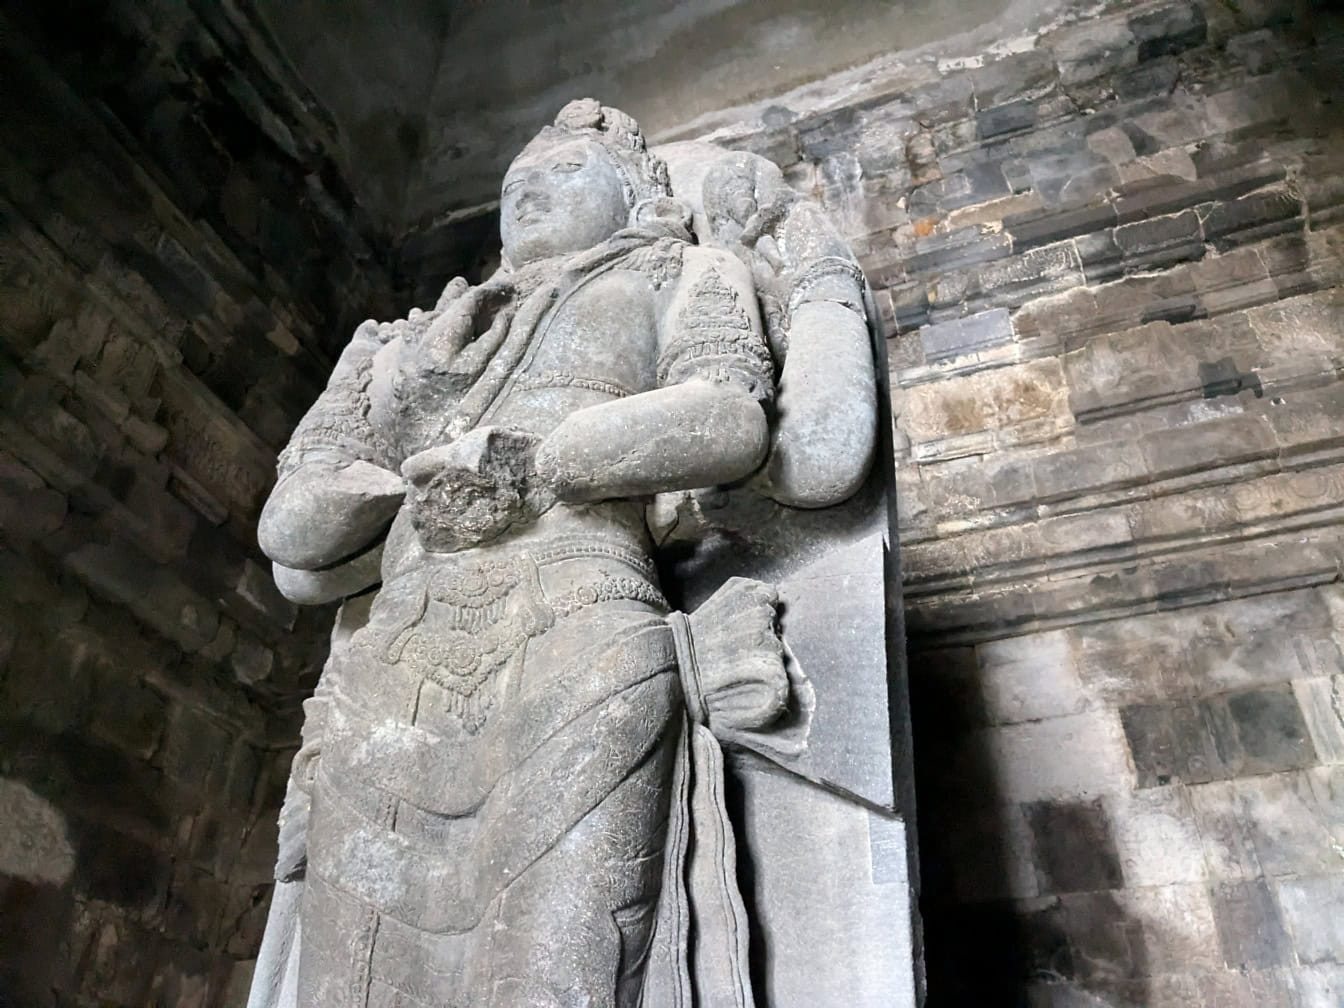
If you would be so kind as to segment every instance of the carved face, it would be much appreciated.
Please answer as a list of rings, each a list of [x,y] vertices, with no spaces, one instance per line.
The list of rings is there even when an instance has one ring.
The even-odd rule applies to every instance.
[[[505,256],[516,266],[551,256],[576,252],[596,246],[626,225],[629,211],[621,178],[606,152],[596,142],[578,139],[520,155],[506,174],[501,196],[501,239]]]

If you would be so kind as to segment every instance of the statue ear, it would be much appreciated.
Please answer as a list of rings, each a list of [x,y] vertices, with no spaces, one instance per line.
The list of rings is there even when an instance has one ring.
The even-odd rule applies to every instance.
[[[641,228],[655,228],[671,232],[674,236],[690,240],[691,232],[692,211],[690,206],[681,200],[668,196],[655,196],[637,202],[630,212],[630,226]]]

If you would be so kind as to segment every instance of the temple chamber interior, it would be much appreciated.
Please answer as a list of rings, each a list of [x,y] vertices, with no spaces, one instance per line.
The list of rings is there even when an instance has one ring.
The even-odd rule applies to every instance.
[[[248,1004],[276,879],[277,824],[309,697],[332,647],[335,604],[297,605],[278,589],[257,528],[283,450],[361,324],[431,309],[454,276],[479,285],[501,268],[500,185],[514,158],[572,99],[595,98],[636,118],[650,146],[700,140],[762,157],[835,228],[859,265],[879,350],[879,455],[894,461],[894,527],[885,626],[912,724],[913,779],[893,797],[911,846],[898,874],[911,911],[891,952],[911,979],[899,1005],[1334,1008],[1344,1005],[1344,49],[1344,14],[1304,0],[784,0],[399,2],[290,0],[55,0],[2,11],[0,19],[0,792],[0,1005],[4,1008],[242,1008]],[[846,975],[879,971],[856,916],[827,909],[836,941],[859,951],[817,964],[842,1005]],[[780,870],[739,855],[744,887]]]

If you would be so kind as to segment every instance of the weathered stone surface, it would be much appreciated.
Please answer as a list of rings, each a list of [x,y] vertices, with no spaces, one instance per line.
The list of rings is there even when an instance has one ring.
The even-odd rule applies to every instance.
[[[937,451],[936,443],[990,432],[1007,431],[1020,426],[1032,424],[1049,427],[1066,422],[1067,413],[1061,372],[1056,360],[1046,360],[979,373],[938,385],[922,384],[908,390],[900,423],[902,429],[917,443],[931,443],[929,452]]]
[[[942,272],[1004,257],[1013,249],[1013,240],[1005,234],[984,234],[977,228],[969,227],[917,241],[914,254],[905,258],[904,265],[907,273]]]
[[[1212,465],[1251,460],[1272,453],[1276,446],[1267,424],[1258,416],[1234,416],[1181,428],[1170,432],[1148,434],[1139,441],[1151,474],[1155,476],[1176,475]],[[1229,440],[1235,446],[1231,452],[1227,450]]]
[[[1031,299],[1081,284],[1084,278],[1077,250],[1071,243],[1062,242],[1029,250],[1019,257],[980,268],[974,274],[972,303],[1016,307]]]
[[[974,674],[982,694],[988,724],[1009,724],[1082,713],[1091,706],[1079,680],[1067,639],[1062,633],[1054,632],[987,642],[976,647]]]
[[[1219,926],[1219,938],[1224,962],[1230,967],[1241,970],[1286,965],[1291,961],[1291,942],[1268,884],[1259,879],[1248,882],[1226,882],[1214,886],[1211,893]]]
[[[1136,764],[1113,782],[1109,762],[1047,797],[1002,798],[990,763],[960,765],[978,784],[977,797],[928,816],[929,850],[956,851],[955,884],[928,900],[934,947],[975,948],[975,960],[939,959],[934,989],[983,973],[977,1004],[1024,990],[1034,967],[1052,971],[1028,992],[1045,1003],[1336,1004],[1339,967],[1297,958],[1298,931],[1227,927],[1195,871],[1189,824],[1197,820],[1209,886],[1277,874],[1329,878],[1329,802],[1306,799],[1341,758],[1334,702],[1340,635],[1323,599],[1339,574],[1339,307],[1328,296],[1344,279],[1338,144],[1338,24],[1324,11],[1292,27],[1290,3],[1128,3],[1011,32],[921,59],[906,56],[721,119],[734,146],[769,153],[800,193],[819,193],[854,237],[887,335],[894,384],[905,387],[895,440],[906,458],[898,502],[917,648],[961,640],[984,655],[956,677],[964,721],[984,731],[1122,711],[1121,753]],[[54,736],[76,732],[136,762],[157,743],[179,704],[210,695],[269,648],[275,665],[245,694],[275,702],[314,668],[317,619],[298,618],[288,642],[286,606],[251,589],[260,564],[249,524],[271,481],[270,458],[320,387],[354,310],[390,317],[398,303],[378,264],[394,260],[366,225],[331,159],[341,142],[307,95],[248,52],[238,13],[155,6],[126,23],[115,4],[94,26],[99,60],[51,14],[14,13],[7,126],[21,136],[5,169],[2,390],[4,447],[22,469],[0,479],[0,524],[24,563],[6,562],[5,707]],[[214,1001],[226,969],[115,908],[80,905],[70,953],[91,975],[59,981],[62,996]],[[113,531],[226,616],[194,659],[59,565]],[[1070,892],[1070,913],[1037,897],[1035,853],[1021,802],[1092,803],[1100,782],[1123,874],[1114,899]],[[456,264],[485,263],[489,215],[456,227],[425,225],[403,242],[402,270],[431,302]],[[1044,412],[980,374],[1049,371],[1065,355]],[[189,831],[182,856],[227,861],[230,840],[207,823]],[[66,909],[35,898],[20,919],[65,922]],[[370,166],[411,147],[366,143],[357,164]],[[192,69],[222,44],[227,82]],[[98,648],[151,657],[105,667],[88,657]],[[119,612],[125,639],[85,632]],[[1273,962],[1244,972],[1224,961],[1222,936],[1240,960]],[[1161,922],[1137,894],[1172,894]],[[122,682],[131,714],[122,725],[109,705]],[[128,78],[115,52],[145,55]],[[257,726],[261,714],[235,711],[229,724]],[[50,695],[51,668],[61,669],[65,698]],[[181,968],[145,980],[171,954]],[[967,900],[1015,899],[964,913]],[[373,116],[384,135],[407,124]],[[187,529],[195,521],[235,547]],[[445,126],[427,144],[455,142]]]
[[[850,1003],[866,1007],[916,1005],[908,950],[913,941],[908,914],[898,912],[886,892],[909,885],[905,827],[901,821],[853,805],[822,789],[801,787],[797,779],[776,774],[747,763],[737,773],[743,793],[744,829],[759,855],[747,898],[765,913],[754,938],[764,955],[763,986],[756,991],[763,1004],[826,1004],[842,989]],[[843,856],[843,852],[867,847],[865,862]],[[843,954],[818,956],[818,948],[847,949]],[[810,825],[803,834],[789,827],[801,819]],[[809,926],[799,929],[798,920],[808,920]]]
[[[976,115],[977,129],[980,140],[988,141],[1029,129],[1037,124],[1038,110],[1035,103],[1024,98],[1002,105],[979,110]]]
[[[1333,964],[1321,964],[1307,967],[1295,972],[1296,994],[1300,1002],[1307,1008],[1325,1008],[1337,1002],[1344,993],[1344,968]]]
[[[1003,224],[1013,238],[1013,248],[1019,252],[1040,245],[1047,245],[1068,238],[1095,233],[1111,226],[1116,222],[1116,209],[1110,202],[1064,210],[1043,210],[1005,218]]]
[[[1210,241],[1221,250],[1295,229],[1295,221],[1301,214],[1301,203],[1284,187],[1272,187],[1225,202],[1219,202],[1212,205],[1203,216],[1204,231]]]
[[[1122,872],[1110,821],[1101,802],[1095,800],[1091,802],[1055,802],[1027,805],[1027,815],[1034,838],[1040,891],[1047,893],[1089,892],[1117,888],[1122,884]]]
[[[958,319],[925,327],[919,332],[925,360],[932,362],[1001,345],[1012,340],[1013,331],[1007,310],[997,309]]]
[[[1136,888],[1203,883],[1206,877],[1203,842],[1186,789],[1178,786],[1145,790],[1126,795],[1113,795],[1105,799],[1126,886]],[[1177,962],[1172,962],[1175,969],[1190,968]]]
[[[1319,768],[1292,774],[1237,781],[1230,790],[1235,799],[1234,812],[1240,816],[1240,833],[1254,854],[1254,864],[1269,877],[1327,873],[1333,870],[1338,855],[1334,848],[1341,824],[1336,791],[1338,785],[1337,772],[1330,768]]]
[[[324,682],[310,703],[280,822],[277,900],[255,969],[254,1002],[310,1006],[388,985],[427,990],[434,1001],[733,1003],[915,1005],[917,956],[905,809],[909,809],[908,732],[899,657],[888,657],[888,480],[875,458],[879,397],[863,276],[835,230],[760,157],[689,144],[655,155],[630,117],[587,98],[569,103],[512,164],[501,193],[502,270],[482,285],[453,279],[430,311],[358,327],[324,391],[289,440],[258,529],[282,589],[301,602],[364,594],[366,615],[343,608]],[[818,161],[823,200],[848,226],[861,193],[853,109],[807,124],[800,150]],[[235,677],[252,686],[270,679],[277,654],[243,631],[229,655]],[[203,817],[191,841],[198,862],[217,863],[216,827]],[[830,823],[804,843],[785,826],[800,816]],[[847,934],[857,911],[872,944],[855,959]],[[263,616],[275,608],[245,580],[234,591]],[[750,858],[749,917],[739,891],[737,857]],[[720,527],[761,537],[724,553]],[[382,816],[389,793],[420,818]],[[447,932],[462,968],[440,971]],[[748,942],[773,969],[749,973]],[[651,543],[669,545],[660,579]],[[726,766],[723,745],[752,755]]]
[[[1294,939],[1298,957],[1306,964],[1330,964],[1339,965],[1344,947],[1344,881],[1337,873],[1333,875],[1280,880],[1277,885],[1277,893],[1284,920]]]
[[[146,560],[122,544],[104,545],[89,544],[73,552],[68,559],[71,568],[94,589],[127,609],[151,627],[189,651],[199,650],[210,643],[218,627],[218,615],[213,606],[164,568],[146,570]]]
[[[1036,499],[1048,503],[1079,495],[1117,489],[1142,482],[1147,477],[1147,470],[1137,445],[1116,442],[1075,449],[1034,459],[1031,466]]]
[[[1344,764],[1344,676],[1336,675],[1297,679],[1292,684],[1309,730],[1314,749],[1323,763]]]
[[[1114,238],[1129,266],[1135,269],[1149,268],[1190,259],[1197,259],[1203,256],[1203,233],[1199,217],[1192,209],[1179,214],[1149,219],[1145,221],[1121,225],[1115,229]]]
[[[1038,723],[1005,726],[986,730],[968,743],[987,756],[994,765],[1005,767],[1005,773],[998,785],[1001,796],[1013,801],[1066,800],[1080,794],[1095,794],[1124,790],[1130,777],[1126,748],[1117,718],[1106,712],[1089,712],[1044,720]],[[975,776],[967,774],[965,780],[973,780]]]
[[[1292,770],[1315,764],[1316,756],[1294,696],[1285,688],[1235,693],[1169,709],[1144,706],[1125,708],[1122,713],[1141,787],[1161,786],[1176,781],[1194,783],[1252,774]]]
[[[1180,52],[1205,41],[1207,29],[1204,11],[1200,4],[1192,2],[1177,2],[1163,5],[1130,17],[1127,22],[1139,45],[1138,59],[1143,60]]]
[[[1137,41],[1129,26],[1119,19],[1101,19],[1062,31],[1048,40],[1058,60],[1061,82],[1067,86],[1082,84],[1134,64],[1138,56]]]

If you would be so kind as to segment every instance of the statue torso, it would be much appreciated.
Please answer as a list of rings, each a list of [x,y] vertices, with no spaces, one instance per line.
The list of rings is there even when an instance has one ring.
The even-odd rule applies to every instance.
[[[539,580],[532,582],[561,610],[572,610],[606,601],[661,606],[641,500],[612,500],[583,505],[558,504],[534,523],[475,548],[451,553],[433,553],[422,548],[405,505],[387,538],[383,563],[383,587],[372,611],[373,625],[395,628],[420,606],[421,591],[403,591],[405,582],[477,584],[477,574],[502,563],[513,580],[523,573],[519,588],[527,588],[533,563],[540,563]],[[561,295],[540,323],[522,359],[480,424],[516,428],[544,437],[572,412],[655,388],[659,324],[656,291],[645,273],[616,267],[591,277]],[[383,431],[388,443],[398,442],[398,431]]]
[[[654,291],[646,275],[628,269],[613,269],[594,277],[561,300],[541,324],[528,354],[484,422],[520,428],[544,436],[568,415],[579,409],[655,388],[658,323]]]

